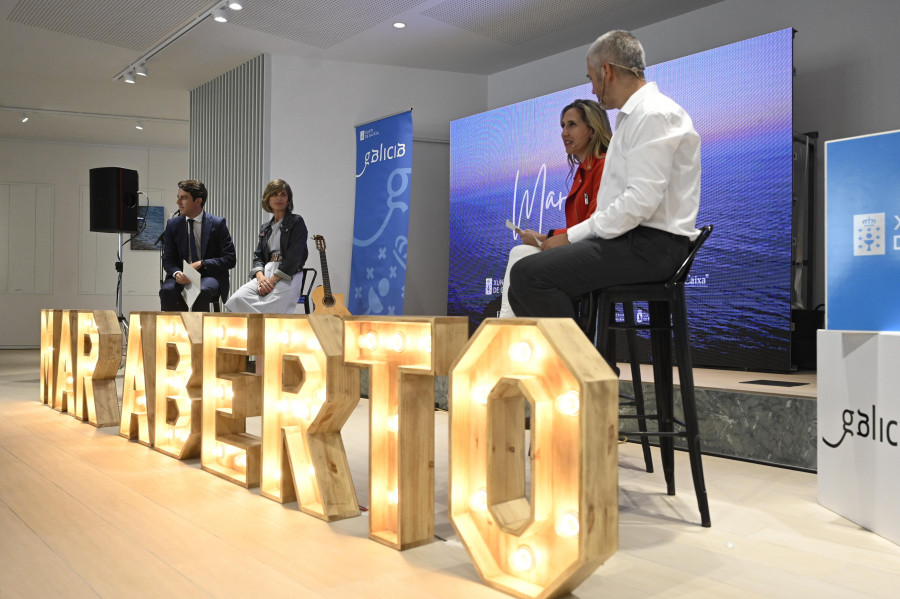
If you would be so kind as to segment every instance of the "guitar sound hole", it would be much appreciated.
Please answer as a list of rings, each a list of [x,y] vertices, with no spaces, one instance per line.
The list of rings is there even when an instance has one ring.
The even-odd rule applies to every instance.
[[[330,307],[334,306],[336,300],[332,297],[325,297],[327,298],[323,298],[323,302],[322,302],[326,307]]]

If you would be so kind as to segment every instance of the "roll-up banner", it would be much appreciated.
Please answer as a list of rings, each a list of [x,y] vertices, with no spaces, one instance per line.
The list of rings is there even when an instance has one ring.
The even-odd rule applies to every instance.
[[[877,331],[900,331],[900,311],[897,306],[900,294],[900,171],[897,158],[900,153],[900,130],[830,141],[825,144],[826,226],[826,328],[830,330]]]
[[[356,160],[356,192],[352,257],[348,309],[355,315],[402,315],[403,311],[406,275],[413,131],[411,110],[356,126],[357,153]]]

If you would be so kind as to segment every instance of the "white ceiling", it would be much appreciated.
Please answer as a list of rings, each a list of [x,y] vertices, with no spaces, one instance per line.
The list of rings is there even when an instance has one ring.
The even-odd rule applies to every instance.
[[[720,0],[244,0],[242,11],[229,11],[229,23],[219,24],[208,18],[148,61],[149,76],[131,84],[112,80],[118,73],[213,4],[214,0],[0,0],[0,108],[33,109],[29,123],[21,123],[22,111],[0,110],[0,138],[29,139],[187,148],[189,90],[264,52],[303,56],[313,59],[360,62],[487,75],[587,44],[604,31],[615,28],[634,29],[712,4]],[[99,118],[84,113],[129,116],[133,119]],[[135,130],[135,122],[144,118],[145,130]],[[395,20],[408,24],[403,30],[392,27]]]

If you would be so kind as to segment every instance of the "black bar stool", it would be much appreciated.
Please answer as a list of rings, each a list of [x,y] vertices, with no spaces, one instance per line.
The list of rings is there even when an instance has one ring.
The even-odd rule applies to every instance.
[[[228,296],[228,290],[222,290],[219,297],[213,299],[210,303],[210,311],[214,313],[221,313],[221,307],[225,302]],[[191,306],[188,311],[194,311]]]
[[[591,339],[596,339],[596,347],[615,370],[615,330],[625,330],[633,379],[635,415],[620,415],[620,417],[637,419],[638,431],[621,431],[622,435],[640,436],[647,472],[653,471],[648,437],[658,436],[668,495],[675,495],[674,468],[674,437],[685,437],[687,442],[694,486],[701,516],[701,525],[708,528],[711,524],[701,458],[698,419],[696,409],[685,296],[685,283],[697,252],[712,232],[712,224],[701,228],[699,237],[692,242],[688,256],[676,272],[667,282],[619,286],[596,290],[591,294],[590,305],[596,316],[590,319],[586,332]],[[645,413],[636,343],[638,330],[650,330],[657,414]],[[672,368],[672,339],[673,335],[678,366],[684,421],[674,418],[674,394]],[[649,324],[634,322],[634,302],[648,302],[650,315]],[[625,317],[623,323],[615,323],[615,305],[622,303]],[[659,431],[646,431],[646,419],[656,418]]]
[[[302,304],[306,315],[311,314],[311,303],[310,294],[313,288],[318,272],[313,268],[307,267],[302,269],[302,273],[303,281],[301,285],[301,294],[298,299],[298,304]]]

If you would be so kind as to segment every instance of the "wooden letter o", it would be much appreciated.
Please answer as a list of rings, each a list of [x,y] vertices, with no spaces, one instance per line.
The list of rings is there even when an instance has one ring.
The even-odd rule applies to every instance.
[[[615,375],[573,321],[567,319],[511,320],[488,319],[481,325],[451,369],[450,390],[451,437],[450,518],[485,583],[515,596],[531,598],[555,597],[571,591],[617,550],[617,430],[618,384]],[[526,403],[531,409],[530,452],[524,428]],[[525,488],[526,459],[531,469],[530,493]]]

